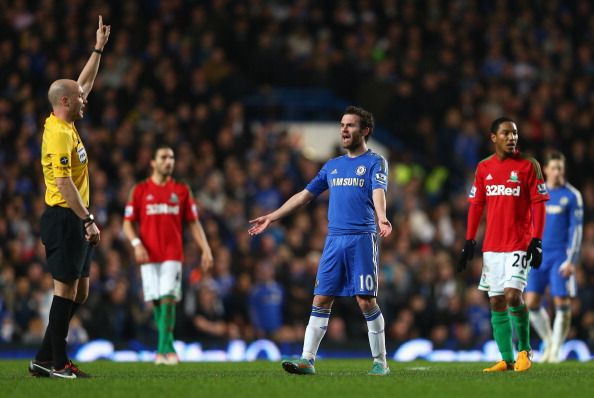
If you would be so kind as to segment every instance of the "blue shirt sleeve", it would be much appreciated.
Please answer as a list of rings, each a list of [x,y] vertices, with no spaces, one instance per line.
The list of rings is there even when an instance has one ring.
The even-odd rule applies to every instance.
[[[572,197],[570,201],[568,210],[569,212],[569,230],[568,235],[569,239],[567,251],[568,258],[574,265],[579,259],[579,257],[582,239],[583,217],[583,204],[581,194],[574,187]]]
[[[327,162],[320,170],[316,176],[308,184],[305,189],[312,193],[315,196],[317,196],[323,192],[328,189],[327,174]]]
[[[372,191],[379,188],[384,189],[382,190],[387,191],[388,183],[388,165],[386,160],[382,157],[378,155],[378,159],[374,163],[372,167],[370,176],[371,180]]]

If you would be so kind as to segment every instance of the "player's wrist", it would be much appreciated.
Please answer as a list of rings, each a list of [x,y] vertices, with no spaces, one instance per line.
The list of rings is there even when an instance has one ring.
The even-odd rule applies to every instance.
[[[131,240],[131,245],[134,247],[136,247],[142,244],[142,242],[140,238],[137,237]]]

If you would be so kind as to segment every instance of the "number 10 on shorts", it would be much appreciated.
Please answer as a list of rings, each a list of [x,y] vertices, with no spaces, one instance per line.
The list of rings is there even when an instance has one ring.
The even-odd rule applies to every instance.
[[[360,290],[363,291],[367,290],[368,291],[374,291],[375,289],[374,277],[370,274],[366,274],[368,275],[361,275],[359,276],[360,286]]]

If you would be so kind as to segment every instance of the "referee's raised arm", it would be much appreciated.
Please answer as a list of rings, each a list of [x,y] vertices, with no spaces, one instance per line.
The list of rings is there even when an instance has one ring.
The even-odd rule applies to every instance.
[[[104,48],[109,38],[111,26],[103,24],[103,20],[101,15],[99,15],[98,28],[96,32],[96,43],[92,50],[91,55],[80,74],[78,78],[77,83],[82,87],[85,99],[87,98],[92,88],[99,68],[100,60]]]

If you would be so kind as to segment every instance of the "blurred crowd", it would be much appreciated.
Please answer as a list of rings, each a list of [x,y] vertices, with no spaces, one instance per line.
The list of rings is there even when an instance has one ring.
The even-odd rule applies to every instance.
[[[39,236],[39,221],[44,208],[44,186],[39,157],[43,121],[51,110],[46,97],[49,84],[57,78],[76,78],[92,50],[98,13],[113,29],[83,121],[76,122],[90,157],[91,205],[103,233],[92,264],[90,296],[73,320],[69,340],[73,344],[104,337],[119,343],[156,344],[150,304],[143,302],[139,272],[121,228],[124,205],[133,183],[147,177],[154,144],[168,142],[176,151],[175,177],[191,185],[215,259],[214,269],[206,275],[198,269],[200,251],[189,238],[185,247],[184,297],[177,310],[176,338],[202,342],[267,337],[279,342],[300,343],[309,314],[316,268],[325,241],[327,201],[325,196],[277,224],[261,237],[248,237],[248,220],[271,210],[305,186],[322,165],[301,153],[298,140],[279,127],[273,115],[248,111],[242,100],[252,93],[265,93],[277,87],[319,87],[375,113],[376,121],[403,143],[408,150],[391,150],[388,213],[395,230],[381,245],[379,301],[386,320],[388,350],[414,337],[430,338],[438,348],[472,349],[491,338],[488,300],[476,287],[482,264],[478,255],[467,272],[457,276],[454,265],[464,240],[467,192],[476,163],[490,152],[488,124],[502,114],[518,119],[521,148],[541,160],[546,152],[558,147],[568,156],[568,178],[582,193],[586,207],[582,260],[577,272],[578,288],[569,338],[583,338],[594,350],[594,179],[590,171],[594,169],[594,13],[590,1],[470,1],[454,0],[232,1],[150,0],[134,2],[69,0],[65,2],[13,0],[0,3],[0,342],[40,343],[46,325],[53,288]],[[366,339],[365,321],[351,298],[336,302],[325,340],[338,343]]]

